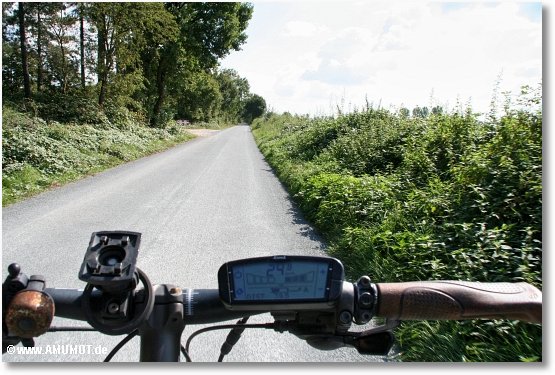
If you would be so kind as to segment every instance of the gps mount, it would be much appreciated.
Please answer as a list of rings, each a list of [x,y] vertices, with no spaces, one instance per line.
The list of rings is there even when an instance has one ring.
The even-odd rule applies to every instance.
[[[88,283],[83,291],[82,304],[89,324],[100,332],[110,335],[119,335],[129,333],[138,328],[149,316],[153,308],[154,300],[153,287],[145,273],[140,270],[136,265],[141,234],[136,232],[118,231],[93,232],[79,272],[79,279]],[[145,289],[135,292],[140,281]],[[140,304],[135,305],[135,297],[140,294]]]

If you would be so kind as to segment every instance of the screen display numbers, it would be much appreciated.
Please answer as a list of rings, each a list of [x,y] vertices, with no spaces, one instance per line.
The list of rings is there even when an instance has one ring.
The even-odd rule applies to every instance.
[[[328,262],[289,261],[287,262],[272,262],[236,265],[232,268],[233,292],[235,301],[256,300],[260,301],[275,300],[300,300],[321,299],[325,298],[328,281],[329,267]]]
[[[271,257],[250,258],[228,262],[220,267],[218,275],[220,299],[228,309],[249,310],[288,311],[301,309],[330,308],[336,304],[341,294],[344,277],[343,265],[337,259],[326,257],[303,256],[275,256]]]

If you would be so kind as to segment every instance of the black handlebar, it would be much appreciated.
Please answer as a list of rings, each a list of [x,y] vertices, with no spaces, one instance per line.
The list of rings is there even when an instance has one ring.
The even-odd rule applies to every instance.
[[[501,283],[495,284],[468,283],[449,281],[373,284],[368,276],[361,276],[355,284],[345,281],[342,263],[333,258],[290,256],[252,258],[226,263],[220,269],[218,280],[220,289],[185,289],[169,284],[152,285],[145,273],[136,266],[141,234],[136,232],[116,231],[93,232],[78,277],[87,284],[84,290],[71,289],[45,288],[45,278],[38,275],[27,277],[15,262],[8,267],[9,275],[3,283],[3,347],[21,342],[32,347],[34,338],[48,331],[54,316],[88,322],[95,330],[108,335],[129,334],[108,356],[107,360],[135,334],[141,337],[141,361],[179,361],[181,349],[188,359],[187,349],[181,347],[181,336],[186,324],[208,324],[241,318],[241,326],[233,329],[221,351],[222,358],[237,341],[249,316],[268,312],[273,315],[275,322],[257,326],[292,333],[316,348],[326,350],[343,346],[354,346],[361,354],[387,354],[393,343],[392,329],[402,320],[456,320],[478,318],[499,318],[516,319],[541,324],[542,292],[530,285]],[[284,270],[285,261],[303,265],[299,281],[313,273],[325,275],[313,289],[319,291],[318,298],[308,291],[294,298],[277,298],[274,291],[282,288],[279,282],[270,283],[269,299],[244,300],[246,285],[234,290],[235,277],[242,277],[244,268],[252,269],[262,265],[270,272]],[[352,322],[361,325],[369,322],[374,316],[386,317],[385,325],[360,332],[349,332]],[[317,265],[318,271],[307,271],[306,262]]]
[[[344,282],[337,306],[327,310],[317,309],[301,311],[240,311],[228,309],[221,300],[219,289],[184,289],[168,284],[151,285],[147,293],[143,287],[126,293],[126,312],[120,320],[122,326],[131,326],[137,314],[143,314],[149,304],[149,315],[128,332],[110,331],[110,326],[93,327],[102,333],[139,335],[141,339],[141,361],[179,361],[180,356],[181,336],[185,325],[223,322],[269,312],[274,316],[275,322],[259,328],[272,328],[281,332],[288,331],[305,340],[311,345],[319,349],[328,349],[345,345],[355,347],[361,354],[387,354],[393,343],[392,329],[402,320],[455,320],[479,318],[499,318],[516,319],[541,324],[542,294],[537,288],[525,283],[512,284],[506,283],[488,284],[450,281],[374,284],[364,275],[356,283]],[[91,322],[91,306],[95,306],[95,314],[106,315],[98,306],[116,309],[123,305],[110,301],[114,295],[93,287],[85,290],[74,289],[44,288],[44,278],[37,276],[26,277],[17,267],[12,267],[9,276],[3,285],[4,303],[3,307],[4,327],[3,343],[18,343],[20,338],[31,339],[44,333],[49,327],[53,315],[74,320]],[[388,319],[385,325],[362,332],[349,332],[352,323],[367,324],[374,315]]]
[[[228,310],[221,301],[217,289],[185,289],[181,291],[181,299],[180,303],[183,305],[183,321],[187,324],[193,324],[191,325],[216,323],[248,316],[265,313],[270,311],[249,311],[248,313]],[[55,315],[59,317],[80,321],[87,321],[87,318],[82,308],[82,302],[83,290],[75,289],[46,288],[45,292],[51,296],[56,306]],[[96,289],[93,293],[91,303],[95,304],[95,300],[100,299],[101,292]],[[155,289],[163,288],[163,285],[153,287]]]

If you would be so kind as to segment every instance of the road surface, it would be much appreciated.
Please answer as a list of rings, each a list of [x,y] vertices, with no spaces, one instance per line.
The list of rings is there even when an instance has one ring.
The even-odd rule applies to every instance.
[[[129,230],[143,233],[138,265],[149,277],[152,283],[170,283],[192,288],[217,288],[217,270],[223,262],[248,257],[280,254],[325,255],[325,246],[299,213],[257,148],[248,126],[237,126],[193,140],[164,152],[132,162],[2,209],[2,278],[6,277],[8,264],[17,260],[25,273],[46,275],[48,287],[84,288],[77,276],[91,233],[100,230]],[[343,348],[335,351],[317,351],[290,334],[263,330],[247,330],[225,361],[300,362],[330,362],[375,361],[382,358],[358,355],[354,349]],[[100,352],[111,349],[122,337],[105,336],[97,333],[48,333],[36,339],[36,346],[55,352],[52,345],[92,345],[93,353],[81,353],[58,354],[4,354],[3,361],[102,361],[104,357]],[[227,332],[217,331],[200,335],[192,341],[190,356],[197,361],[215,361]],[[136,337],[114,357],[113,361],[138,361],[138,341]],[[76,323],[56,318],[53,325],[62,326]],[[271,321],[269,314],[255,318],[252,322]],[[187,326],[183,338],[201,326]]]

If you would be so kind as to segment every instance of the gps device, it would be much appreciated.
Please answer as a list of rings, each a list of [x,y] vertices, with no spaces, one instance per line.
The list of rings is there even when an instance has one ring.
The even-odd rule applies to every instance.
[[[231,261],[221,266],[218,273],[219,291],[220,297],[226,308],[232,310],[267,311],[265,310],[278,311],[316,309],[325,309],[335,307],[341,295],[344,276],[344,267],[336,258],[305,256],[271,256]]]

